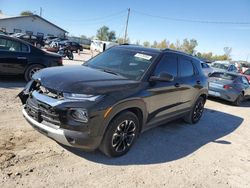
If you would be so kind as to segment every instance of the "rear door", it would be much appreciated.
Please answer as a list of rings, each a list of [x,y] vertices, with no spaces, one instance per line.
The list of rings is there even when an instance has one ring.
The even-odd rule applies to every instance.
[[[28,45],[25,44],[20,42],[13,39],[10,39],[6,37],[0,37],[0,74],[5,75],[9,75],[22,74],[28,62],[28,61],[27,57],[29,53],[29,49]]]
[[[185,110],[185,109],[189,108],[193,105],[194,99],[197,94],[197,90],[199,87],[201,80],[200,82],[199,77],[196,72],[191,58],[188,57],[183,55],[179,55],[178,58],[179,62],[178,64],[179,66],[178,71],[179,69],[180,83],[180,87],[179,85],[181,92],[180,96],[180,100],[181,106],[180,104],[181,109]]]

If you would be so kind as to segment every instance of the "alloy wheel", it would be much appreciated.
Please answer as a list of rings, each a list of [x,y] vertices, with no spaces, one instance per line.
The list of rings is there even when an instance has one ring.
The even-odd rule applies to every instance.
[[[199,120],[201,118],[204,108],[204,104],[203,100],[201,100],[196,104],[193,114],[193,119],[195,122]]]
[[[135,137],[136,133],[136,125],[134,121],[130,120],[124,120],[123,122],[118,125],[112,137],[112,146],[116,152],[122,152],[129,148],[133,141]]]

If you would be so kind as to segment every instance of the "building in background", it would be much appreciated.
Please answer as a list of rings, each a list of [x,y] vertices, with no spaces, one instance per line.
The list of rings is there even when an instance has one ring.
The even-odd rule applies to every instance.
[[[31,35],[44,36],[42,37],[50,36],[54,36],[62,38],[65,38],[66,33],[68,33],[67,31],[54,24],[43,18],[37,15],[24,16],[8,17],[5,15],[1,14],[0,17],[0,30],[1,30],[8,33],[25,33]]]

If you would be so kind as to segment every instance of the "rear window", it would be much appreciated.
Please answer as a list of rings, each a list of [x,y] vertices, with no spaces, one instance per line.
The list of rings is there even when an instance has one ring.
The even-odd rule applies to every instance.
[[[238,77],[236,75],[225,73],[221,73],[215,72],[217,73],[213,73],[208,77],[214,77],[223,79],[228,80],[234,80]]]

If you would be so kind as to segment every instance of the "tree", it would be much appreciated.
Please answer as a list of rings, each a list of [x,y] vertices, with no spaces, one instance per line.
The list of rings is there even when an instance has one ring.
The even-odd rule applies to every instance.
[[[137,40],[136,43],[136,45],[140,45],[140,40]]]
[[[129,44],[130,43],[130,39],[128,38],[127,37],[125,42],[124,39],[125,38],[118,38],[117,37],[116,42],[120,44],[128,43]]]
[[[144,47],[150,47],[150,42],[148,41],[144,41],[143,44]]]
[[[164,49],[168,47],[169,46],[169,42],[165,39],[163,40],[159,43],[158,42],[157,48]]]
[[[232,48],[230,47],[224,47],[223,51],[224,49],[224,54],[227,58],[227,60],[231,60],[231,56]]]
[[[80,35],[80,38],[82,39],[86,39],[88,38],[84,35]]]
[[[194,50],[198,45],[198,44],[197,40],[193,39],[189,40],[188,39],[184,39],[182,44],[181,46],[181,50],[182,50],[187,53],[192,54],[194,54]]]
[[[99,40],[106,41],[114,41],[116,40],[116,36],[115,31],[109,31],[109,27],[105,26],[102,26],[101,28],[97,30],[97,34],[96,36]]]
[[[158,44],[157,41],[154,41],[152,45],[150,46],[153,48],[157,48]]]
[[[29,16],[34,14],[30,11],[28,10],[27,10],[25,11],[23,11],[19,14],[22,16]]]

